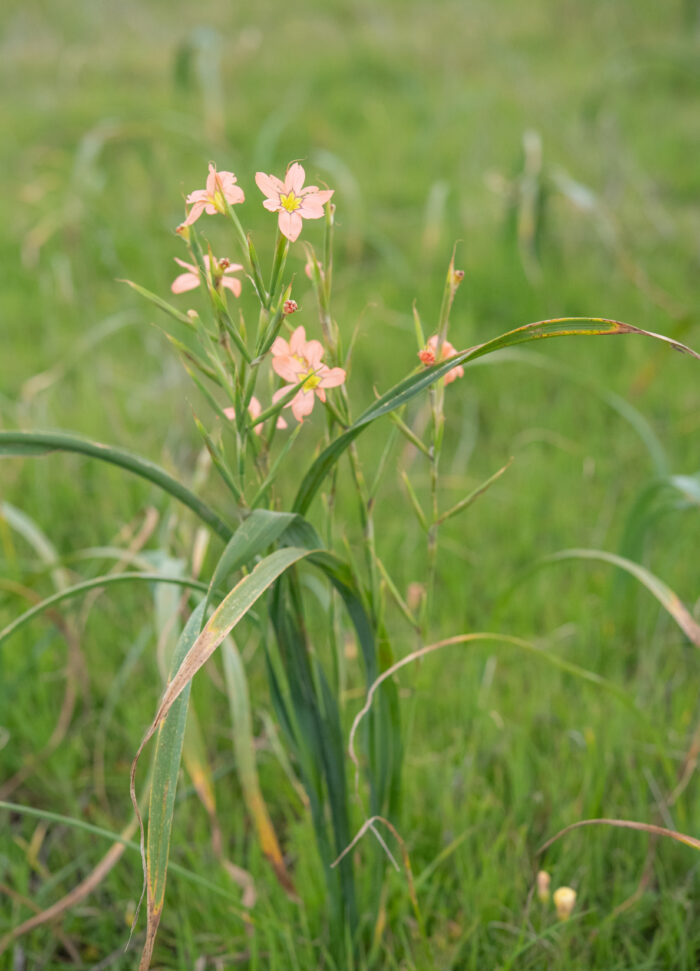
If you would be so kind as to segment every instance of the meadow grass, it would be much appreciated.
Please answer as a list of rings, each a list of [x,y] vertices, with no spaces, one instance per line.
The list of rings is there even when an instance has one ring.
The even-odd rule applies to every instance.
[[[136,451],[173,470],[192,468],[200,447],[190,412],[204,410],[143,304],[116,279],[128,277],[164,293],[174,277],[181,195],[200,185],[209,160],[235,172],[255,202],[254,170],[279,171],[293,157],[337,189],[336,316],[345,333],[360,329],[351,379],[368,404],[416,363],[411,303],[428,322],[437,316],[444,272],[455,239],[466,278],[456,299],[450,340],[462,348],[532,320],[567,314],[608,315],[700,346],[697,300],[700,171],[693,145],[700,87],[697,12],[691,3],[344,2],[240,5],[124,2],[117,16],[95,3],[32,2],[0,11],[3,89],[0,150],[7,200],[0,238],[1,428],[64,428]],[[366,966],[386,968],[695,968],[699,953],[697,856],[674,842],[656,846],[651,882],[634,906],[617,915],[613,911],[634,892],[644,868],[648,837],[600,828],[573,832],[546,854],[554,885],[574,884],[580,896],[574,918],[561,924],[530,895],[540,843],[569,823],[596,815],[645,820],[693,833],[700,806],[694,779],[668,810],[662,798],[673,789],[697,719],[697,654],[654,600],[603,564],[567,561],[524,577],[535,558],[571,546],[619,550],[635,501],[657,472],[647,449],[629,424],[585,386],[532,365],[532,359],[475,367],[449,389],[443,484],[446,509],[514,456],[512,467],[475,505],[444,527],[431,629],[434,639],[479,629],[529,638],[624,689],[629,704],[510,647],[450,647],[398,676],[408,741],[400,832],[409,850],[425,929],[413,919],[405,875],[389,872],[386,892],[387,932]],[[249,669],[262,785],[303,901],[291,902],[277,885],[250,829],[236,775],[220,667],[194,681],[192,693],[215,778],[225,857],[252,873],[258,895],[252,934],[241,917],[241,891],[217,862],[206,812],[183,776],[172,839],[172,860],[206,885],[171,871],[154,967],[286,968],[324,967],[323,885],[308,817],[273,751],[263,717],[272,708],[253,629],[239,641]],[[78,704],[66,736],[7,799],[119,832],[129,820],[128,766],[160,695],[153,595],[125,586],[65,612],[82,629]],[[191,538],[193,521],[140,481],[76,458],[57,455],[35,461],[2,460],[2,498],[31,517],[63,557],[87,547],[129,546],[153,506],[159,515],[144,549],[181,553]],[[628,400],[651,423],[674,474],[698,473],[699,385],[696,364],[642,339],[537,344],[537,354]],[[59,898],[89,872],[110,844],[78,828],[2,810],[0,935]],[[54,627],[39,620],[0,648],[1,785],[47,745],[63,698],[66,641]],[[134,966],[121,952],[141,883],[139,854],[129,851],[91,897],[56,924],[31,932],[0,958],[10,968]],[[700,516],[692,502],[653,518],[641,539],[643,560],[690,605],[697,604]],[[403,590],[426,575],[425,541],[391,466],[377,498],[378,550]],[[549,191],[534,263],[497,188],[523,171],[522,133],[534,129],[541,135]],[[29,545],[2,527],[3,576],[47,595],[52,584]],[[560,171],[595,192],[597,208],[581,211],[555,189]],[[357,445],[369,468],[378,462],[388,429],[376,426]],[[420,499],[429,495],[428,468],[398,444],[393,455],[410,465]],[[415,636],[396,611],[388,616],[397,655],[416,648]],[[362,538],[353,503],[343,510],[349,547],[360,558]],[[105,558],[66,564],[71,576],[95,576],[114,565]],[[14,590],[2,588],[2,626],[27,605]],[[364,697],[348,657],[348,724]],[[272,239],[263,209],[247,206],[259,246]],[[313,303],[298,259],[302,311]],[[367,839],[356,852],[364,861],[381,852]],[[212,479],[201,491],[215,503],[220,494]]]

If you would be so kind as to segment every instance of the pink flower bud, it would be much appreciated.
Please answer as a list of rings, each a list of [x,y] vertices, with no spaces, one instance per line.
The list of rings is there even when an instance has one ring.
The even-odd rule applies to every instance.
[[[298,310],[298,305],[296,301],[292,299],[289,299],[284,302],[283,307],[283,315],[288,316],[294,313]]]
[[[538,899],[543,903],[545,903],[549,900],[550,894],[550,890],[551,878],[548,872],[542,870],[537,873],[536,883]]]

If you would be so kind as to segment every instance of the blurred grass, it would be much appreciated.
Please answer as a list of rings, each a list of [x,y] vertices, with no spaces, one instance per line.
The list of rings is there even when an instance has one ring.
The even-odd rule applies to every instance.
[[[126,276],[162,293],[172,280],[183,194],[203,185],[208,160],[236,172],[249,200],[243,212],[261,250],[272,248],[272,231],[252,180],[255,170],[278,171],[299,156],[312,176],[336,187],[338,260],[335,313],[345,332],[360,328],[351,386],[358,410],[415,364],[411,302],[428,324],[437,314],[444,270],[455,238],[466,277],[455,304],[451,341],[460,348],[531,320],[563,314],[605,314],[700,345],[697,296],[700,224],[698,8],[694,2],[419,2],[170,3],[29,2],[0,9],[0,156],[6,198],[0,232],[0,426],[65,428],[137,451],[173,470],[192,467],[198,448],[189,403],[205,412],[140,301],[116,279]],[[630,428],[595,397],[535,369],[512,363],[474,369],[450,388],[443,502],[446,509],[513,455],[515,463],[475,507],[445,526],[434,636],[491,627],[524,637],[553,637],[552,650],[627,687],[644,714],[636,719],[612,700],[509,651],[452,648],[400,677],[407,717],[412,718],[402,829],[417,878],[458,836],[465,838],[423,882],[420,903],[428,921],[430,959],[416,938],[402,877],[391,876],[388,906],[393,922],[378,968],[695,968],[699,953],[696,859],[676,845],[657,848],[653,885],[636,907],[611,920],[610,912],[634,890],[643,867],[647,839],[636,834],[590,830],[570,835],[548,855],[555,882],[578,886],[581,914],[564,927],[534,908],[531,927],[521,931],[537,845],[577,818],[602,814],[649,820],[674,779],[697,717],[697,657],[651,599],[636,590],[622,598],[607,568],[566,562],[530,581],[499,607],[514,576],[537,556],[571,546],[617,549],[636,497],[653,475],[648,456]],[[250,833],[230,758],[225,696],[206,676],[193,685],[193,705],[212,716],[204,726],[229,856],[256,877],[258,930],[250,938],[221,901],[171,878],[157,953],[161,968],[192,968],[199,955],[268,968],[309,967],[320,966],[322,885],[305,820],[279,766],[261,738],[260,779],[305,899],[300,908],[282,897]],[[128,764],[159,694],[149,595],[126,590],[97,601],[82,636],[87,685],[67,739],[13,797],[119,830],[128,816]],[[189,534],[145,484],[84,461],[56,456],[1,465],[2,496],[32,516],[62,552],[116,541],[121,529],[155,502],[163,515],[150,545],[184,549]],[[553,341],[540,350],[628,398],[652,423],[677,474],[698,472],[699,386],[696,365],[643,340]],[[62,691],[65,645],[53,629],[39,624],[3,648],[0,664],[1,777],[9,778],[51,735]],[[513,178],[522,168],[522,135],[529,128],[541,133],[544,163],[589,187],[612,218],[627,255],[667,297],[659,307],[616,258],[591,216],[550,192],[539,250],[540,277],[528,280],[492,173]],[[46,907],[98,861],[93,841],[51,825],[39,841],[36,821],[11,817],[0,850],[0,882]],[[127,937],[127,913],[141,886],[138,860],[124,858],[98,892],[62,922],[89,967],[118,949]],[[688,603],[698,605],[699,516],[691,510],[670,516],[648,535],[644,561]],[[403,589],[425,575],[424,542],[408,511],[397,514],[397,482],[389,474],[377,502],[378,550]],[[185,789],[175,813],[172,858],[213,880],[228,881],[211,856],[207,815]],[[141,638],[148,647],[124,686],[105,741],[106,800],[95,796],[92,739],[113,684]],[[52,929],[42,929],[22,940],[27,968],[52,968],[67,960]],[[672,811],[676,827],[692,832],[700,810],[698,787],[693,781]],[[6,576],[26,580],[31,550],[2,543]],[[359,444],[368,467],[377,462],[388,427],[377,426]],[[255,712],[269,708],[259,657],[249,660]],[[298,298],[308,327],[314,318],[300,251],[296,258]],[[29,916],[26,908],[4,895],[0,915],[2,932]],[[76,346],[100,326],[114,331],[73,362]],[[397,654],[414,648],[398,616],[392,617]],[[26,605],[3,592],[0,615],[9,620]],[[420,495],[428,495],[427,471],[416,458],[411,469]],[[350,543],[361,542],[352,503],[345,510]],[[224,229],[211,219],[206,232],[223,248]],[[318,421],[300,439],[311,450]],[[22,841],[35,835],[35,859]],[[529,936],[547,927],[544,943]]]

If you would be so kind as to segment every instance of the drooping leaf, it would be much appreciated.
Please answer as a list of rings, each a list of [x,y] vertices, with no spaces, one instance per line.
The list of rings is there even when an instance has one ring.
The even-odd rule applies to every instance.
[[[0,431],[0,457],[45,455],[55,451],[63,451],[85,455],[118,466],[151,482],[187,506],[220,537],[226,541],[231,537],[232,529],[198,497],[163,469],[150,461],[117,448],[64,433],[42,432]]]
[[[209,591],[207,585],[196,580],[179,577],[169,577],[156,573],[139,573],[131,573],[111,574],[94,578],[63,590],[46,598],[22,614],[3,629],[0,633],[0,644],[36,616],[57,603],[80,595],[92,589],[130,582],[168,583],[205,592]]]
[[[151,784],[145,859],[145,868],[147,911],[147,924],[146,937],[140,963],[140,969],[148,969],[163,908],[167,875],[169,851],[178,775],[180,767],[187,714],[190,686],[188,682],[159,727],[156,743]],[[204,608],[203,601],[192,613],[180,637],[172,658],[170,675],[171,680],[199,634]]]
[[[616,320],[601,318],[559,318],[532,323],[508,332],[492,340],[456,354],[447,361],[433,366],[406,378],[383,395],[358,418],[356,422],[326,448],[308,470],[298,490],[292,509],[303,516],[325,478],[345,450],[362,431],[375,420],[400,408],[416,395],[430,386],[459,364],[465,364],[498,350],[534,340],[567,336],[610,336],[628,334],[638,334],[662,341],[681,353],[687,353],[700,360],[700,355],[688,347],[663,335],[653,333]]]
[[[688,638],[696,647],[700,647],[700,626],[678,596],[661,580],[640,564],[608,552],[594,549],[569,549],[544,558],[539,562],[551,563],[567,559],[590,559],[609,563],[625,571],[635,577],[648,589],[675,621]]]

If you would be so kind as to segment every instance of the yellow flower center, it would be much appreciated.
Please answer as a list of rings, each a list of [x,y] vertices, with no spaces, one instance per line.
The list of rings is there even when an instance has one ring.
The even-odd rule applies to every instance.
[[[294,194],[292,189],[287,195],[281,194],[279,198],[281,206],[287,211],[291,213],[296,211],[301,205],[302,199]]]
[[[308,370],[302,371],[299,374],[299,379],[305,378],[302,388],[304,392],[313,391],[321,382],[321,376],[315,373],[310,367]]]
[[[227,211],[227,205],[225,197],[222,191],[217,188],[212,197],[210,197],[212,205],[216,208],[218,212],[225,215]]]

